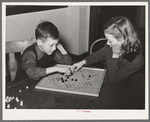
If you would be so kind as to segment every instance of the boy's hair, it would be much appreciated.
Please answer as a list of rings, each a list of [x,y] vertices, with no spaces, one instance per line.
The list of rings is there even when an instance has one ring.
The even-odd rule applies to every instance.
[[[39,39],[43,41],[44,41],[48,38],[57,39],[59,39],[59,32],[56,26],[52,23],[48,21],[44,21],[38,24],[36,29],[35,32],[35,36],[36,40]]]
[[[136,32],[136,31],[130,21],[126,17],[120,16],[119,17],[113,18],[107,23],[106,24],[104,27],[104,32],[110,34],[114,36],[118,41],[123,37],[124,41],[124,43],[122,45],[122,49],[124,53],[134,52],[138,52],[141,51],[142,46],[141,45],[139,38],[138,40],[138,36]]]

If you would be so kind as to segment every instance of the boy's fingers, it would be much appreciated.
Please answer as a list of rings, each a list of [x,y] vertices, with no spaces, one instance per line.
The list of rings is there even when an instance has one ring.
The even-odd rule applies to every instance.
[[[58,43],[57,48],[59,48],[60,44],[59,45]]]

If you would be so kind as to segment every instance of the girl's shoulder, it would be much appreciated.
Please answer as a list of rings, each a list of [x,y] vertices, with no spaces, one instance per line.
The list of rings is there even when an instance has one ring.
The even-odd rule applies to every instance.
[[[123,55],[123,59],[125,59],[130,62],[131,62],[135,59],[138,58],[142,58],[142,54],[137,52],[129,52],[131,53],[127,53]]]

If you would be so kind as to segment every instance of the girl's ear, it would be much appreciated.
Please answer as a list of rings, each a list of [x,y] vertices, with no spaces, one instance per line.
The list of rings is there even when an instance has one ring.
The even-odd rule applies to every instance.
[[[43,41],[39,39],[38,38],[37,43],[38,45],[42,45],[43,43]]]

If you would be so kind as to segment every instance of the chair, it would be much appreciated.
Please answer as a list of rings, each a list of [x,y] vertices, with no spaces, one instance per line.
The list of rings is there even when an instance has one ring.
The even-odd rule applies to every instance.
[[[99,49],[105,46],[105,45],[107,41],[106,40],[108,39],[104,38],[99,38],[101,39],[98,39],[92,43],[92,44],[90,48],[90,53],[91,55],[94,51],[93,50],[96,44],[98,46],[98,50]],[[96,63],[92,66],[95,67],[98,68],[96,67],[100,68],[104,68],[104,62],[100,62]]]
[[[92,43],[91,47],[90,48],[90,54],[94,53],[93,52],[93,49],[95,45],[95,44],[100,43],[99,46],[99,48],[104,47],[105,44],[107,39],[105,38],[102,38],[98,39]]]
[[[9,82],[14,80],[16,75],[17,68],[19,64],[19,60],[23,51],[29,46],[36,42],[34,38],[30,39],[32,40],[26,40],[12,41],[6,42],[6,82]]]

